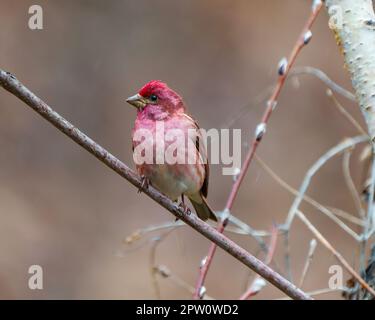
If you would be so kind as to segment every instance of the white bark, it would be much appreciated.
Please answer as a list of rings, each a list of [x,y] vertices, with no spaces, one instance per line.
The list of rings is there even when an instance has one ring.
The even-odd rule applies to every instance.
[[[353,87],[355,91],[357,100],[367,124],[369,134],[374,146],[375,140],[375,18],[372,0],[326,0],[325,4],[330,17],[329,26],[335,33],[337,41],[344,55],[346,67],[350,73]]]

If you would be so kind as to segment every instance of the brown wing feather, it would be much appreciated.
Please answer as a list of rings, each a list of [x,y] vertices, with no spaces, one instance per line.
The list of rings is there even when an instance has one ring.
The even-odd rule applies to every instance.
[[[205,164],[205,177],[201,190],[203,196],[207,198],[208,192],[209,173],[209,167],[208,160]]]
[[[184,112],[184,116],[191,121],[198,132],[195,143],[197,151],[202,155],[204,152],[203,156],[205,161],[204,165],[205,169],[205,175],[203,184],[201,188],[201,194],[205,197],[207,197],[208,193],[209,173],[209,164],[207,158],[207,153],[204,145],[200,143],[201,136],[199,130],[200,129],[198,123],[191,117],[185,113]]]

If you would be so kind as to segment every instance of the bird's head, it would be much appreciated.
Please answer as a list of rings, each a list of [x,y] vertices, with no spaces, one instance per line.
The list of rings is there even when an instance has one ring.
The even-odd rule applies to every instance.
[[[160,114],[169,115],[173,114],[177,112],[183,112],[185,109],[184,104],[181,97],[166,84],[158,80],[152,80],[145,85],[140,89],[138,93],[126,99],[128,103],[137,108],[138,112],[145,113],[149,113],[155,115]]]

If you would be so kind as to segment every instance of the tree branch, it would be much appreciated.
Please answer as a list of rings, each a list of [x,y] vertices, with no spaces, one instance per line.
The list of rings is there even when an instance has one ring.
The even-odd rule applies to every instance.
[[[11,74],[0,69],[0,86],[11,93],[16,96],[58,129],[97,158],[100,161],[138,188],[142,186],[142,181],[138,175],[113,155],[90,138],[56,112],[21,83]],[[175,216],[183,221],[208,239],[212,241],[224,250],[241,262],[264,278],[292,298],[297,299],[312,299],[298,288],[245,250],[194,215],[188,215],[184,213],[178,205],[151,186],[143,191],[151,198],[165,208]]]

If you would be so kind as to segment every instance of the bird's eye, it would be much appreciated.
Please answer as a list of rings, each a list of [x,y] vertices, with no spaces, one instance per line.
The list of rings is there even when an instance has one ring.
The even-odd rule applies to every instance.
[[[158,98],[156,95],[152,95],[151,94],[150,99],[152,102],[156,102]]]

